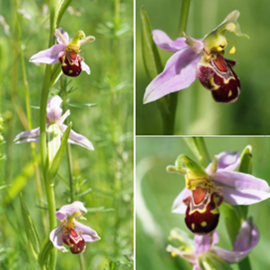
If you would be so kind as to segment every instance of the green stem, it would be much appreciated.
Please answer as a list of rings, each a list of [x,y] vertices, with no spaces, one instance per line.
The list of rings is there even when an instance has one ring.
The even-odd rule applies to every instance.
[[[175,116],[177,107],[177,102],[178,94],[179,93],[175,92],[168,95],[162,99],[158,102],[158,106],[161,112],[162,117],[163,121],[163,134],[166,135],[173,135],[174,131],[175,120]],[[190,3],[190,0],[183,0],[182,4],[180,20],[179,31],[179,36],[183,36],[183,32],[187,31],[186,30],[188,16]]]
[[[50,231],[54,229],[56,226],[57,225],[55,215],[55,200],[54,189],[54,185],[53,181],[47,181],[46,186],[46,190],[48,206],[49,216],[50,227]],[[49,262],[49,268],[50,270],[54,270],[55,268],[57,252],[56,248],[51,251],[51,254]]]
[[[203,137],[185,137],[184,139],[189,147],[190,149],[196,157],[202,166],[206,167],[209,165],[210,161],[209,155]]]
[[[83,255],[82,253],[79,254],[79,258],[80,266],[81,270],[85,270],[85,267]]]
[[[14,23],[14,25],[12,25],[12,32],[13,36],[12,45],[12,54],[13,64],[11,72],[11,88],[9,92],[10,93],[11,111],[11,116],[9,120],[8,125],[6,144],[7,148],[6,153],[6,160],[5,177],[5,181],[7,184],[10,180],[12,172],[13,159],[14,133],[14,121],[15,121],[14,117],[16,110],[16,105],[15,101],[17,88],[18,72],[18,62],[17,60],[19,56],[19,47],[18,49],[19,39],[17,29],[17,1],[12,1],[12,16],[13,16],[12,20]]]
[[[118,69],[117,68],[118,44],[118,39],[117,32],[119,28],[120,20],[120,0],[114,0],[114,30],[113,49],[113,53],[112,68],[112,72],[113,72]]]
[[[21,62],[22,71],[24,88],[25,100],[27,116],[28,124],[28,129],[32,130],[32,121],[31,108],[30,103],[31,105],[29,87],[27,77],[24,54],[22,49],[21,28],[20,21],[21,23],[20,16],[20,15],[17,11],[17,19],[18,17],[17,24],[19,40],[19,46],[20,50]],[[43,194],[40,179],[39,169],[38,166],[38,162],[35,161],[34,166],[35,178],[38,197],[39,199],[39,204],[40,202],[43,206],[42,200],[43,202]],[[36,160],[36,152],[35,143],[31,143],[30,145],[31,147],[31,151],[33,160]],[[42,216],[42,221],[45,229],[46,227],[46,219],[44,211],[43,210],[41,214]]]
[[[73,178],[73,171],[72,160],[72,156],[70,144],[67,144],[67,161],[69,177],[69,186],[70,202],[72,202],[74,201],[74,197]],[[62,76],[61,75],[60,82],[61,96],[63,100],[63,108],[65,108],[66,107],[67,99],[66,82],[64,77]],[[66,120],[66,124],[69,125],[68,120]]]
[[[48,159],[47,151],[46,134],[46,117],[47,113],[46,111],[49,92],[51,85],[51,66],[47,65],[46,67],[44,80],[42,89],[40,105],[40,147],[42,164],[43,174],[46,189],[49,217],[50,231],[56,227],[55,208],[54,183],[52,179],[47,179]],[[56,23],[55,4],[53,0],[51,0],[50,5],[50,24],[49,45],[50,48],[53,44],[53,38],[54,30],[56,27]],[[49,269],[54,270],[56,263],[56,249],[52,249],[49,262]]]
[[[181,13],[179,28],[179,31],[178,32],[180,37],[183,36],[183,32],[187,31],[186,30],[188,15],[190,4],[190,0],[183,0],[182,4]]]
[[[74,201],[74,197],[73,180],[73,174],[72,159],[72,155],[71,151],[70,144],[67,144],[67,156],[69,176],[69,181],[70,195],[70,199],[72,203]]]

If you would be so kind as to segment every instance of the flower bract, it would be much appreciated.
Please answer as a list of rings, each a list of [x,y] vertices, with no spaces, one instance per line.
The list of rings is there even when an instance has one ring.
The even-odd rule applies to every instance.
[[[67,128],[67,127],[64,123],[65,119],[70,115],[70,110],[66,111],[62,116],[62,107],[61,109],[62,99],[58,96],[53,96],[48,100],[47,107],[47,112],[46,123],[48,138],[50,134],[54,141],[55,138],[61,138]],[[35,129],[22,132],[15,137],[15,143],[34,142],[38,142],[40,138],[39,139],[40,133],[40,129],[39,127]],[[76,144],[81,146],[89,150],[94,150],[92,143],[88,139],[81,135],[71,130],[69,136],[68,143]]]
[[[83,70],[90,74],[90,70],[89,66],[85,63],[83,58],[79,55],[81,51],[80,46],[88,42],[91,42],[95,40],[95,37],[91,36],[86,37],[83,31],[79,31],[75,37],[71,41],[68,34],[61,28],[55,30],[55,36],[58,44],[54,45],[50,48],[39,52],[30,58],[30,62],[36,63],[40,63],[53,64],[60,62],[61,66],[62,66],[62,70],[65,75],[73,77],[77,77],[81,72]]]
[[[270,197],[270,188],[266,181],[255,177],[249,174],[237,172],[234,171],[240,163],[240,158],[238,152],[226,151],[215,156],[213,162],[206,168],[204,168],[186,156],[181,154],[177,159],[175,166],[168,166],[166,171],[185,174],[186,186],[182,192],[178,195],[173,204],[173,213],[185,214],[185,221],[188,228],[195,234],[205,234],[209,233],[215,229],[218,223],[219,217],[219,205],[223,202],[233,205],[248,205],[256,203],[266,199]]]
[[[238,11],[232,11],[218,27],[201,39],[194,39],[190,37],[185,33],[183,38],[179,38],[172,40],[162,30],[153,30],[153,41],[162,49],[174,53],[167,62],[163,72],[153,79],[147,87],[144,96],[144,103],[148,103],[156,100],[170,93],[184,89],[188,87],[198,78],[204,87],[210,90],[215,101],[225,103],[231,103],[237,100],[240,93],[241,87],[239,79],[233,70],[236,61],[226,59],[223,57],[224,51],[228,44],[228,41],[225,36],[226,31],[232,32],[239,36],[248,38],[248,36],[242,33],[237,20],[240,14]],[[231,55],[235,53],[234,45],[230,51]]]
[[[249,218],[243,222],[239,230],[235,240],[233,250],[231,251],[223,249],[219,247],[215,246],[219,241],[219,236],[216,230],[209,234],[203,235],[195,235],[194,242],[191,248],[190,245],[191,239],[188,239],[188,243],[184,243],[184,245],[179,248],[176,248],[170,245],[167,246],[167,251],[171,253],[174,256],[179,256],[184,259],[190,262],[193,266],[193,270],[198,270],[231,269],[228,264],[239,262],[241,260],[246,257],[257,244],[259,239],[259,233],[257,228],[251,218]],[[174,229],[171,233],[171,239],[177,239],[182,242],[181,232],[177,231]]]
[[[63,244],[67,245],[72,253],[75,254],[84,252],[86,246],[85,242],[93,242],[101,239],[100,238],[95,230],[78,222],[76,219],[85,219],[83,216],[87,211],[82,202],[76,201],[71,204],[63,206],[56,212],[56,216],[62,223],[50,233],[50,239],[56,249],[62,250],[62,252],[67,252],[67,250]]]

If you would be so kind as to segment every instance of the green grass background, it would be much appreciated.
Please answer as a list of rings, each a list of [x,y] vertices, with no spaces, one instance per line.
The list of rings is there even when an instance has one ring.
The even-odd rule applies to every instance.
[[[185,154],[196,161],[196,159],[187,146],[182,137],[157,137],[153,138],[141,137],[136,137],[136,149],[137,153],[136,162],[136,250],[136,269],[159,270],[167,269],[174,270],[187,270],[192,268],[191,265],[179,257],[173,258],[165,249],[168,243],[167,239],[171,230],[176,227],[180,228],[188,233],[192,239],[192,235],[186,227],[184,220],[184,215],[176,214],[171,213],[172,203],[176,197],[185,186],[184,176],[166,173],[166,166],[173,165],[176,159],[179,154]],[[205,141],[211,160],[214,155],[223,151],[234,150],[241,152],[247,144],[252,146],[252,174],[257,177],[266,180],[270,185],[270,169],[269,164],[270,142],[270,138],[262,137],[206,137]],[[268,254],[270,241],[269,224],[270,220],[269,216],[270,200],[267,200],[260,203],[249,206],[248,216],[252,216],[254,221],[258,228],[260,235],[260,239],[258,244],[252,251],[249,256],[251,261],[252,269],[269,269],[270,265],[270,259]],[[232,250],[222,214],[217,229],[220,236],[219,246],[228,250]],[[238,265],[234,264],[232,269],[238,269]]]
[[[241,81],[242,89],[239,99],[235,103],[226,105],[217,103],[213,100],[210,92],[202,86],[197,79],[190,87],[178,93],[178,101],[175,125],[175,134],[223,135],[270,134],[270,128],[267,120],[270,116],[269,104],[270,96],[269,66],[268,61],[270,53],[267,45],[270,39],[270,34],[268,25],[270,2],[266,0],[259,1],[245,0],[229,0],[225,1],[219,0],[191,0],[186,33],[192,37],[199,38],[212,31],[232,10],[240,10],[239,22],[242,32],[250,35],[250,40],[237,37],[231,33],[226,34],[227,38],[233,40],[236,47],[236,53],[230,56],[228,52],[232,46],[230,42],[224,56],[238,61],[234,69]],[[152,29],[160,29],[164,31],[173,39],[177,37],[182,1],[168,0],[169,1],[137,0],[136,5],[136,119],[136,133],[140,135],[155,135],[162,134],[162,125],[159,110],[155,102],[144,105],[142,103],[144,91],[149,82],[143,65],[141,43],[141,30],[140,9],[142,5],[148,13]],[[163,66],[172,54],[159,49]]]
[[[120,0],[119,11],[119,18],[116,23],[114,16],[116,0],[82,0],[72,1],[71,5],[81,16],[76,16],[67,11],[64,15],[60,25],[73,37],[81,29],[88,35],[93,35],[97,38],[95,42],[82,46],[82,56],[91,69],[91,76],[83,72],[78,78],[65,78],[68,85],[68,91],[72,88],[77,90],[68,95],[69,102],[78,104],[95,103],[95,107],[88,108],[68,107],[71,111],[69,119],[73,124],[73,129],[87,137],[94,145],[95,151],[89,151],[78,146],[71,145],[73,159],[75,199],[83,201],[90,212],[86,215],[87,220],[83,223],[95,229],[102,239],[95,243],[88,243],[84,256],[86,269],[132,269],[133,232],[133,84],[133,2],[129,0]],[[33,170],[33,166],[28,166],[32,159],[30,144],[14,145],[12,141],[18,133],[24,130],[27,125],[24,88],[19,50],[19,43],[17,26],[15,1],[0,0],[0,12],[10,27],[10,35],[5,34],[0,24],[0,112],[4,120],[4,129],[3,134],[5,141],[1,148],[1,153],[6,156],[6,160],[1,160],[0,186],[7,185],[9,187],[0,189],[0,269],[39,269],[37,264],[30,253],[20,210],[19,193],[23,195],[41,241],[48,235],[48,228],[44,231],[41,215],[42,211],[47,217],[46,198],[38,199]],[[40,97],[46,64],[35,65],[28,62],[30,56],[48,47],[49,23],[48,15],[42,15],[42,8],[46,1],[34,0],[18,1],[18,7],[31,15],[31,20],[21,19],[21,39],[31,100],[33,123],[34,128],[39,126],[39,110],[35,108],[40,105]],[[69,202],[69,194],[67,157],[64,156],[55,184],[56,204],[57,209]],[[56,269],[79,269],[79,257],[59,251]],[[60,86],[59,82],[51,89],[51,95],[59,93]],[[12,189],[15,195],[7,202],[5,198]],[[39,154],[39,143],[35,149]],[[44,221],[48,226],[48,218]],[[46,209],[40,208],[41,204]]]

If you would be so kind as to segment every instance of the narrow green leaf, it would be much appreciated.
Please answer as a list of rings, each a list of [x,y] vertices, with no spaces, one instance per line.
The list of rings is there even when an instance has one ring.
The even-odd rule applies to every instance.
[[[62,73],[62,68],[60,64],[56,64],[55,66],[54,64],[54,67],[51,73],[50,86],[51,87],[57,82]]]
[[[72,1],[73,0],[64,0],[66,1],[62,1],[62,3],[58,13],[57,20],[57,26],[58,26],[61,20],[61,19],[65,12],[68,7]]]
[[[47,265],[47,262],[51,252],[53,249],[53,245],[48,236],[44,241],[41,247],[41,250],[38,257],[38,261],[41,267],[41,268],[46,265]]]
[[[25,229],[29,244],[30,250],[32,253],[35,259],[37,260],[39,252],[40,252],[40,241],[36,230],[32,219],[26,205],[21,193],[20,197],[21,209],[21,211],[22,215]]]
[[[185,137],[184,139],[190,149],[196,157],[200,163],[202,165],[205,167],[209,165],[210,161],[209,155],[206,147],[204,142],[204,138],[202,137]]]
[[[8,194],[5,198],[5,204],[7,204],[11,202],[21,191],[25,186],[30,178],[34,173],[35,167],[35,162],[39,162],[40,161],[40,157],[38,155],[38,157],[30,162],[24,167],[23,168],[20,174],[13,179],[12,183],[8,189]]]
[[[251,174],[252,172],[252,148],[249,144],[248,146],[246,146],[241,155],[240,160],[239,172],[241,172]],[[238,265],[240,270],[252,270],[251,266],[248,256],[238,263]],[[248,206],[239,206],[240,210],[241,210],[243,219],[246,219],[248,214]]]
[[[233,245],[237,234],[242,223],[244,221],[242,211],[240,207],[235,205],[235,206],[230,205],[225,203],[222,203],[220,207],[220,210],[225,221],[226,226],[229,237],[232,245]]]
[[[77,103],[72,103],[68,102],[68,104],[70,107],[81,108],[86,108],[98,106],[96,104],[92,103],[87,103],[83,104]]]
[[[60,166],[65,150],[67,145],[72,123],[70,123],[67,128],[65,132],[62,137],[61,144],[58,151],[55,156],[49,168],[47,173],[48,173],[47,179],[49,179],[49,181],[53,182],[54,179]]]
[[[147,13],[142,6],[140,12],[141,16],[142,30],[142,50],[144,63],[147,74],[151,80],[155,77],[160,73],[161,73],[163,68],[162,67],[161,60],[158,52],[157,47],[153,40],[151,27]]]

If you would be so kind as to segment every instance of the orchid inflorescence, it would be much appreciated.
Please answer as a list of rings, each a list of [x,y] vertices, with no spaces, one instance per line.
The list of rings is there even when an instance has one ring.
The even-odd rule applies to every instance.
[[[174,166],[167,166],[167,172],[175,173],[185,175],[186,187],[182,190],[173,203],[172,213],[185,214],[185,222],[189,230],[195,234],[195,252],[190,252],[170,246],[166,249],[174,255],[178,255],[191,262],[196,270],[205,269],[200,261],[206,258],[219,257],[220,263],[224,260],[230,263],[237,262],[245,257],[258,242],[258,231],[255,225],[251,219],[247,219],[242,225],[236,238],[233,252],[225,251],[220,248],[214,247],[214,244],[218,242],[218,235],[216,231],[220,215],[219,208],[222,203],[226,203],[232,205],[250,205],[270,198],[270,188],[266,181],[245,173],[233,171],[240,165],[240,157],[238,152],[227,151],[220,153],[214,157],[213,161],[205,169],[200,165],[185,155],[178,156]],[[212,259],[213,262],[218,260]]]
[[[47,104],[45,119],[46,116],[46,143],[49,165],[47,169],[50,173],[50,177],[54,176],[58,170],[53,167],[55,162],[60,165],[62,152],[60,151],[60,147],[64,148],[66,143],[75,144],[83,147],[89,150],[94,150],[93,144],[83,135],[77,133],[71,129],[71,125],[67,126],[64,122],[70,114],[70,109],[63,114],[63,110],[61,106],[63,102],[62,97],[55,95],[46,100]],[[62,206],[56,213],[56,218],[61,221],[60,225],[52,230],[50,234],[50,240],[55,248],[67,253],[67,250],[64,245],[68,246],[73,254],[83,253],[86,247],[86,242],[93,242],[100,239],[96,231],[78,222],[77,219],[87,220],[83,216],[87,211],[82,202],[76,201],[70,204]],[[86,37],[83,31],[79,31],[74,38],[70,41],[68,33],[61,28],[55,30],[55,36],[58,43],[50,48],[39,52],[31,57],[30,62],[37,63],[55,64],[60,63],[64,74],[71,77],[77,77],[83,70],[90,74],[90,68],[79,54],[81,45],[96,40],[93,36]],[[39,127],[34,129],[21,132],[16,137],[14,141],[17,144],[28,142],[40,142],[41,129]],[[50,186],[53,186],[53,179],[49,179]],[[62,143],[65,137],[65,144]]]
[[[225,36],[226,31],[232,32],[236,35],[241,37],[250,38],[241,32],[239,23],[237,21],[240,14],[239,11],[232,11],[218,27],[201,39],[195,39],[189,36],[185,32],[183,38],[178,38],[175,40],[171,40],[166,33],[160,30],[153,30],[153,39],[157,46],[166,51],[175,52],[167,62],[163,72],[153,79],[147,87],[144,96],[144,103],[148,103],[156,100],[170,93],[184,89],[188,87],[198,78],[203,86],[210,90],[215,101],[223,103],[231,103],[237,100],[241,90],[240,80],[232,69],[236,65],[236,61],[223,58],[224,51],[229,43]],[[236,50],[234,44],[229,53],[234,54]]]

